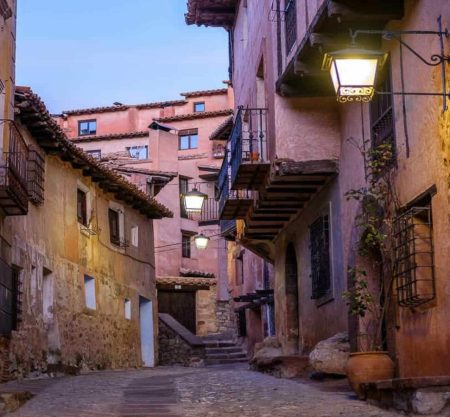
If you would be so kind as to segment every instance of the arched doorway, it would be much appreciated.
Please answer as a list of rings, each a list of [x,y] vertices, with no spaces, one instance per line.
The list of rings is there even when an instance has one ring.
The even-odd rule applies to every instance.
[[[286,302],[286,326],[287,334],[286,347],[289,354],[297,353],[299,349],[299,306],[298,299],[299,301],[298,286],[298,272],[296,252],[293,244],[289,243],[286,250],[285,267],[285,280]]]

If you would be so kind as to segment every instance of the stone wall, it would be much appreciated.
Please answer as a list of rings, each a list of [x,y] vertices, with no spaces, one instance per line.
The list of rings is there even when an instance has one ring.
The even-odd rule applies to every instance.
[[[216,306],[216,315],[217,327],[218,333],[224,334],[230,334],[234,340],[237,336],[237,329],[236,324],[235,315],[233,311],[233,300],[224,301],[218,300]]]
[[[203,366],[205,352],[203,346],[192,346],[178,333],[160,319],[159,322],[159,365],[180,365],[190,367]]]

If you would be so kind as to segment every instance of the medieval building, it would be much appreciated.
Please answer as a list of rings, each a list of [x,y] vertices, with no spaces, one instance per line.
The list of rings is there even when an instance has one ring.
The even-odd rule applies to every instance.
[[[0,79],[1,93],[0,143],[2,150],[0,168],[0,342],[1,349],[0,368],[2,379],[37,372],[78,371],[82,369],[98,369],[122,367],[155,366],[157,355],[157,311],[153,220],[172,216],[171,212],[121,176],[104,166],[70,142],[52,118],[40,98],[28,88],[14,86],[15,2],[0,3],[1,20],[0,42],[2,50]]]
[[[381,300],[386,311],[380,327],[383,347],[394,361],[396,376],[400,378],[420,377],[424,387],[433,377],[450,375],[450,362],[446,359],[450,345],[450,332],[446,320],[449,313],[449,252],[448,149],[450,117],[448,90],[448,39],[445,28],[449,26],[450,4],[446,1],[353,1],[329,0],[223,1],[189,0],[186,20],[188,24],[224,27],[229,32],[231,78],[235,96],[235,111],[223,165],[219,177],[220,219],[237,222],[237,238],[243,246],[259,254],[275,266],[274,298],[276,334],[285,355],[306,355],[320,341],[340,332],[349,331],[353,351],[365,349],[364,333],[369,332],[360,319],[348,316],[346,291],[353,288],[355,275],[363,268],[370,285],[382,285]],[[364,57],[375,66],[350,73],[340,66],[341,60]],[[357,73],[370,77],[358,84],[354,79]],[[366,213],[372,203],[377,222]],[[374,188],[384,185],[383,194],[375,194]]]
[[[216,181],[224,153],[224,140],[210,136],[216,127],[229,119],[233,105],[233,91],[228,85],[223,89],[187,92],[179,100],[131,105],[120,103],[107,107],[65,111],[55,118],[72,142],[104,164],[130,180],[144,192],[154,197],[174,213],[174,217],[155,224],[156,270],[158,292],[159,312],[169,314],[194,334],[201,336],[218,333],[233,333],[232,320],[229,304],[230,295],[228,287],[226,268],[221,267],[221,260],[227,260],[225,241],[220,235]],[[195,188],[206,196],[201,213],[191,213],[186,210],[183,195]],[[194,243],[194,237],[202,234],[210,239],[206,249],[198,249]]]

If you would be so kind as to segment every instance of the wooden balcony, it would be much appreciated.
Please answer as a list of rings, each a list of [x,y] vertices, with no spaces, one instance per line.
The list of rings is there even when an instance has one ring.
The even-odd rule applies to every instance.
[[[317,7],[316,13],[308,27],[298,31],[296,22],[286,25],[286,38],[292,44],[297,45],[296,50],[290,52],[292,57],[284,69],[276,84],[277,92],[283,96],[304,97],[333,96],[334,91],[329,73],[321,70],[324,53],[347,48],[350,41],[350,30],[368,29],[375,30],[383,29],[390,20],[397,20],[402,18],[404,13],[404,0],[324,0],[320,4],[314,0],[306,0],[310,4],[310,9]],[[360,36],[357,41],[362,48],[373,49],[381,49],[381,36]],[[289,23],[288,16],[285,18]]]
[[[0,207],[5,216],[24,215],[28,213],[28,196],[27,181],[28,159],[28,148],[22,136],[15,125],[13,121],[3,119],[0,123],[0,128],[3,133],[3,142],[4,146],[8,144],[9,151],[4,153],[0,161]]]
[[[256,190],[264,183],[265,177],[270,168],[270,163],[267,150],[268,129],[267,128],[267,109],[251,109],[240,107],[238,110],[230,137],[230,158],[231,170],[230,174],[231,188],[234,190],[244,189],[251,190]]]

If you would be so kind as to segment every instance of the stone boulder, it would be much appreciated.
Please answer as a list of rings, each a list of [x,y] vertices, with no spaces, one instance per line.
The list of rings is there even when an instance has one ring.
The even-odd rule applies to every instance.
[[[329,374],[346,375],[346,365],[350,352],[350,347],[348,335],[347,333],[338,333],[330,338],[323,340],[316,345],[309,355],[310,364],[316,371]]]
[[[255,344],[253,357],[250,362],[260,365],[271,363],[275,357],[278,357],[282,355],[282,349],[280,343],[276,337],[267,337],[261,342]]]

